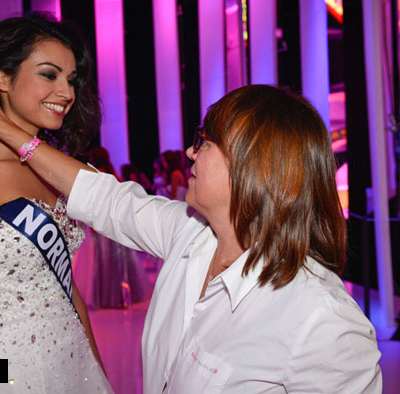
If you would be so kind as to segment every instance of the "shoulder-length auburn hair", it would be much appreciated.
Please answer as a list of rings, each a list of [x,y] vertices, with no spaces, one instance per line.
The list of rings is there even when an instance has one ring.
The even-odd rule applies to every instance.
[[[274,288],[279,288],[289,283],[305,263],[306,255],[310,256],[329,269],[340,274],[344,266],[346,250],[346,236],[345,223],[336,189],[335,176],[336,167],[328,133],[320,116],[310,103],[303,98],[277,88],[265,85],[251,85],[232,91],[210,107],[204,121],[204,128],[209,138],[217,144],[228,159],[231,182],[230,216],[239,242],[243,249],[251,249],[242,274],[247,275],[263,256],[265,264],[258,283],[262,286],[270,282]]]

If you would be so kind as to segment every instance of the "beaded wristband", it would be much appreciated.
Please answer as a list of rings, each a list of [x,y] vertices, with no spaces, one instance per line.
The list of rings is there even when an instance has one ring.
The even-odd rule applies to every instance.
[[[23,162],[30,160],[33,155],[33,154],[36,149],[40,144],[42,142],[39,138],[35,136],[32,140],[28,142],[23,144],[18,150],[18,154],[20,157],[20,161]]]

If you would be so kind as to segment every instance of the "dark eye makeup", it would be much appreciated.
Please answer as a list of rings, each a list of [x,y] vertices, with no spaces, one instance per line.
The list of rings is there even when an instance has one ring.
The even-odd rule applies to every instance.
[[[39,72],[39,74],[40,75],[49,80],[51,80],[51,81],[56,79],[57,78],[57,74],[55,72],[51,71],[43,71]]]
[[[43,77],[50,81],[53,81],[57,79],[58,75],[58,73],[52,70],[43,70],[45,71],[40,71],[38,74]],[[78,77],[75,75],[68,79],[68,83],[73,87],[74,87],[78,86],[79,80],[78,82]]]

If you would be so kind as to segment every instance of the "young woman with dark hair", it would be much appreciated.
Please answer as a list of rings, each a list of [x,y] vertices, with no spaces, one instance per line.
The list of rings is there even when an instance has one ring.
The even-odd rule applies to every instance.
[[[87,167],[45,145],[37,147],[29,164],[57,189],[69,196],[68,213],[125,245],[146,251],[164,259],[146,319],[142,345],[145,394],[260,393],[382,393],[382,383],[376,339],[373,327],[346,291],[337,273],[343,269],[346,244],[345,226],[335,185],[335,165],[328,134],[318,114],[307,101],[276,88],[264,85],[253,85],[232,91],[211,107],[187,154],[193,164],[185,203],[147,195],[135,182],[121,184],[112,176],[93,172]],[[0,138],[16,150],[30,138],[3,118],[0,129]]]
[[[8,119],[32,138],[32,142],[20,149],[21,158],[7,145],[0,143],[0,348],[1,358],[8,359],[9,384],[2,385],[1,393],[112,393],[111,389],[103,373],[86,308],[72,279],[71,256],[83,240],[83,231],[67,216],[65,202],[45,180],[25,164],[41,141],[37,136],[69,153],[77,155],[90,139],[92,128],[97,131],[100,120],[98,102],[90,87],[90,63],[86,49],[67,25],[36,16],[7,19],[0,22],[0,108]]]
[[[39,15],[32,15],[31,17],[17,18],[12,18],[1,21],[0,32],[0,68],[2,75],[7,76],[10,82],[15,82],[22,64],[31,54],[37,44],[48,41],[60,44],[71,52],[75,62],[74,73],[68,76],[68,82],[74,91],[74,105],[69,108],[61,119],[62,123],[56,121],[57,133],[53,133],[54,128],[43,125],[39,126],[41,138],[48,139],[59,147],[73,155],[78,155],[85,151],[100,127],[101,118],[97,95],[94,93],[91,72],[91,60],[87,48],[82,43],[81,38],[72,25],[49,20]],[[35,69],[37,75],[50,82],[55,81],[59,69],[51,64],[42,64]],[[29,102],[29,96],[25,99]]]

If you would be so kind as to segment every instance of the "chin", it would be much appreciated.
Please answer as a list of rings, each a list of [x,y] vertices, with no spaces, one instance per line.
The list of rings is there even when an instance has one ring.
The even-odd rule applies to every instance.
[[[44,117],[40,119],[40,128],[51,130],[56,130],[60,129],[63,125],[64,121],[64,117],[54,116],[50,116],[52,117]]]
[[[63,123],[62,122],[57,124],[53,123],[55,122],[49,123],[51,122],[47,122],[45,123],[44,123],[38,128],[42,129],[46,129],[47,130],[54,131],[58,130],[62,127]]]
[[[186,195],[186,199],[185,200],[188,205],[201,215],[205,217],[206,216],[204,208],[202,208],[202,206],[197,203],[195,199],[191,198],[191,196]]]

